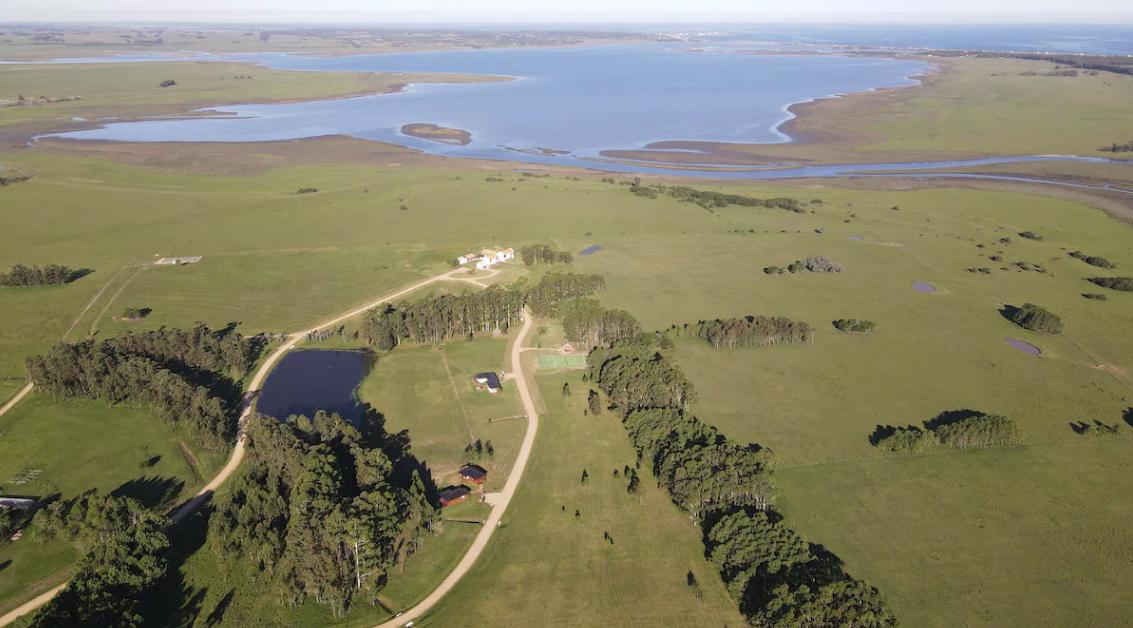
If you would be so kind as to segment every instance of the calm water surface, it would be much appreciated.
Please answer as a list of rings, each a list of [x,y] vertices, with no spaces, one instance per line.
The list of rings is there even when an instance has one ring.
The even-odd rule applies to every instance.
[[[360,351],[316,350],[299,350],[287,354],[271,372],[265,383],[257,404],[257,410],[262,414],[282,419],[292,415],[304,415],[311,416],[318,410],[334,412],[350,420],[356,420],[361,417],[363,409],[354,392],[369,371],[372,357],[367,353]]]

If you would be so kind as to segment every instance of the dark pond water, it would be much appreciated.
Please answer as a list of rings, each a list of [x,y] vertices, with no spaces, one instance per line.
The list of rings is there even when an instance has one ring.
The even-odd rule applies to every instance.
[[[914,281],[912,285],[913,289],[919,292],[926,293],[933,293],[937,292],[937,288],[933,284],[923,281]]]
[[[603,246],[596,244],[587,247],[583,249],[579,254],[583,256],[587,256],[595,253],[601,250]]]
[[[356,420],[362,416],[362,407],[357,399],[355,391],[368,372],[372,361],[370,354],[360,351],[320,350],[300,350],[287,354],[270,374],[265,383],[257,405],[257,410],[262,414],[282,419],[292,415],[313,415],[318,409],[337,413],[345,418]]]

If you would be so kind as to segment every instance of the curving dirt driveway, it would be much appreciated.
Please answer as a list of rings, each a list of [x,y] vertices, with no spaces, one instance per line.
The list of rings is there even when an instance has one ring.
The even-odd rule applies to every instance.
[[[227,462],[218,474],[192,498],[175,511],[171,516],[173,523],[179,522],[209,500],[215,491],[237,470],[245,455],[245,439],[244,427],[254,408],[254,402],[267,376],[277,362],[310,333],[339,323],[435,282],[447,280],[467,280],[466,278],[454,277],[455,273],[468,272],[463,268],[458,268],[419,281],[390,293],[311,328],[288,335],[285,342],[271,353],[263,362],[254,375],[248,386],[239,420],[239,436]],[[0,617],[0,627],[8,625],[21,616],[28,614],[50,601],[67,583],[63,583],[54,588],[39,595]],[[0,409],[0,414],[5,413],[33,389],[30,383]],[[529,326],[529,315],[525,315],[525,324],[516,345],[520,343]],[[518,362],[518,356],[513,347],[513,362]],[[520,390],[527,404],[525,385]],[[521,450],[521,455],[526,462],[526,456]],[[509,478],[508,487],[514,486]]]
[[[374,628],[394,628],[399,627],[424,615],[446,595],[472,567],[490,540],[519,484],[531,453],[538,428],[538,415],[529,390],[522,363],[523,343],[533,324],[533,317],[526,307],[523,312],[523,325],[512,345],[510,355],[511,368],[515,376],[514,380],[528,419],[528,427],[515,462],[502,491],[493,495],[491,512],[468,550],[457,565],[435,590],[415,606]]]

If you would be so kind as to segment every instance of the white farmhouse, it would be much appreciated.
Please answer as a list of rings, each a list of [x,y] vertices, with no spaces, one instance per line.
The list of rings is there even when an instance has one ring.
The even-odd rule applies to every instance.
[[[514,258],[514,249],[510,248],[502,249],[482,249],[480,256],[476,261],[476,268],[482,270],[487,269],[496,264],[508,261]]]

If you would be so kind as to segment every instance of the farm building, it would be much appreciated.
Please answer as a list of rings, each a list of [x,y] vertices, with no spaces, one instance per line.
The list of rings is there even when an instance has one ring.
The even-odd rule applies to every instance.
[[[482,387],[487,389],[489,393],[495,393],[502,389],[501,383],[497,374],[493,372],[483,372],[475,375],[474,378],[475,382]]]
[[[156,265],[185,265],[199,262],[204,258],[201,256],[187,256],[183,257],[162,257],[155,262]]]
[[[495,249],[482,249],[480,258],[476,262],[476,268],[482,270],[487,269],[496,264],[508,261],[514,258],[514,249],[509,248],[499,250]]]
[[[457,260],[458,265],[464,265],[477,260],[480,258],[480,254],[471,252],[465,254],[458,257]]]
[[[439,497],[442,507],[446,507],[466,500],[472,491],[466,486],[461,485],[457,486],[450,486],[443,489],[439,492]]]
[[[465,480],[481,485],[486,481],[487,471],[478,465],[468,463],[459,470],[460,477]]]

